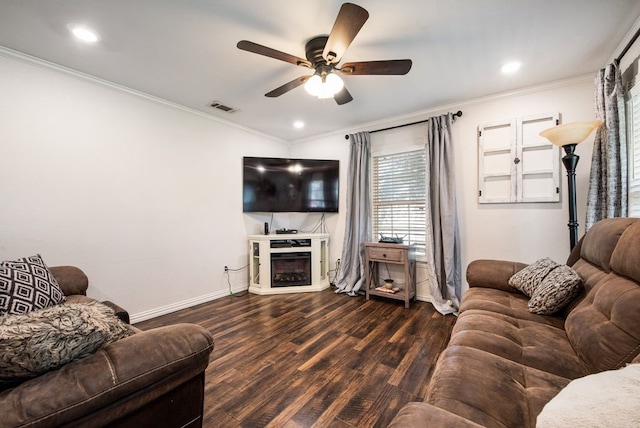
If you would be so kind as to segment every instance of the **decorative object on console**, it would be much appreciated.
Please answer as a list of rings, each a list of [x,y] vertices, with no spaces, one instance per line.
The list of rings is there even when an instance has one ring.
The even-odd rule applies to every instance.
[[[283,228],[276,230],[276,234],[297,234],[298,232],[298,230],[296,229],[292,229]]]
[[[393,243],[402,244],[404,240],[404,237],[400,237],[396,235],[395,237],[381,235],[381,237],[378,242],[381,243]]]
[[[573,249],[578,241],[578,229],[576,199],[576,190],[575,171],[580,157],[575,152],[575,147],[582,142],[598,127],[603,124],[600,120],[594,121],[586,121],[569,123],[550,128],[540,132],[540,135],[546,138],[554,144],[563,148],[566,154],[562,159],[564,165],[567,171],[569,199],[569,221],[568,225],[570,233],[570,248]]]
[[[14,261],[5,261],[0,263],[0,316],[7,314],[17,314],[26,313],[32,310],[45,308],[65,301],[65,297],[58,283],[45,264],[41,256],[39,254]]]

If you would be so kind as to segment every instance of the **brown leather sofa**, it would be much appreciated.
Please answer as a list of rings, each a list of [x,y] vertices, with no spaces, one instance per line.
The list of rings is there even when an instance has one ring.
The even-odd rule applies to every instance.
[[[424,402],[408,403],[391,422],[391,427],[535,427],[536,419],[546,404],[574,379],[609,370],[619,369],[631,362],[640,363],[640,219],[618,218],[604,220],[595,224],[574,249],[567,262],[582,278],[584,288],[578,296],[556,315],[538,315],[530,313],[527,308],[528,297],[508,285],[509,278],[527,265],[513,262],[485,260],[472,261],[467,270],[467,279],[470,287],[463,297],[458,318],[447,347],[438,360]]]
[[[190,324],[179,324],[143,331],[131,327],[136,334],[104,346],[93,354],[13,387],[0,389],[0,427],[28,426],[33,427],[102,426],[125,427],[160,426],[165,427],[202,427],[204,388],[204,371],[208,365],[213,346],[212,336],[202,327]],[[89,280],[79,268],[67,266],[50,268],[69,302],[91,301],[86,295]],[[116,307],[119,317],[127,317],[126,313]]]

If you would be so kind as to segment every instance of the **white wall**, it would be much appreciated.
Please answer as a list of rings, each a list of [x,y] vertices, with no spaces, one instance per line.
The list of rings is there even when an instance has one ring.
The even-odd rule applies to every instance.
[[[569,251],[567,188],[566,172],[561,166],[561,203],[499,204],[479,204],[477,196],[478,188],[477,131],[478,125],[493,121],[555,111],[560,112],[562,123],[596,119],[593,104],[593,76],[584,76],[578,78],[520,91],[460,103],[438,110],[432,110],[393,121],[369,124],[361,128],[298,142],[291,146],[294,153],[342,160],[341,168],[345,170],[348,159],[349,143],[344,138],[345,133],[363,130],[372,130],[422,120],[428,117],[459,109],[463,111],[463,116],[457,119],[452,130],[455,149],[457,196],[462,251],[463,275],[469,262],[481,258],[503,259],[528,262],[547,256],[560,262],[566,261]],[[580,235],[584,234],[584,222],[586,210],[586,201],[593,135],[587,141],[577,147],[576,152],[581,158],[577,173],[577,190],[578,220],[580,224]],[[373,139],[383,140],[419,138],[424,135],[424,125],[417,125],[371,135]],[[332,258],[340,257],[344,218],[344,209],[335,223],[337,229],[332,235]],[[418,299],[429,300],[429,289],[422,272],[423,266],[418,267]],[[346,173],[342,173],[341,189],[346,189]]]
[[[340,213],[325,215],[327,230],[331,235],[330,262],[340,257],[343,239],[349,141],[344,138],[345,133],[411,122],[448,111],[463,110],[464,114],[453,126],[462,246],[463,267],[476,258],[502,258],[530,262],[545,255],[562,261],[570,251],[567,224],[566,179],[562,170],[562,203],[550,204],[526,204],[478,205],[477,200],[477,126],[484,122],[558,110],[564,123],[594,118],[592,76],[466,102],[291,144],[248,131],[202,115],[38,65],[0,56],[0,197],[0,261],[40,253],[49,265],[71,264],[81,267],[90,277],[90,296],[115,301],[129,310],[135,321],[228,294],[228,286],[222,267],[241,268],[247,264],[246,234],[261,233],[263,221],[272,221],[270,215],[241,213],[241,156],[287,156],[307,158],[338,159],[341,163]],[[578,214],[583,232],[591,139],[576,149],[582,159],[578,168]],[[286,227],[309,231],[321,219],[318,214],[275,214],[272,228]],[[243,271],[229,274],[234,291],[247,288],[247,273]],[[422,126],[389,131],[421,138]],[[428,285],[421,281],[417,291],[420,299],[429,299]]]
[[[177,308],[229,294],[229,287],[222,267],[240,268],[247,264],[247,233],[256,233],[264,221],[261,217],[242,215],[241,186],[242,156],[287,156],[290,150],[287,143],[238,128],[214,119],[38,65],[0,56],[0,257],[1,261],[40,253],[48,265],[77,265],[86,272],[90,280],[89,295],[102,300],[111,300],[128,309],[135,319],[143,319],[173,307]],[[233,289],[247,288],[247,272],[231,273]]]

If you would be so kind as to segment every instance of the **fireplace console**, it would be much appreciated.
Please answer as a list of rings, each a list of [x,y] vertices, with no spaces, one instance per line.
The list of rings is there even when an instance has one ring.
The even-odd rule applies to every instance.
[[[328,252],[329,234],[295,234],[249,235],[249,273],[250,277],[249,288],[250,292],[263,295],[321,291],[329,287],[328,268]]]

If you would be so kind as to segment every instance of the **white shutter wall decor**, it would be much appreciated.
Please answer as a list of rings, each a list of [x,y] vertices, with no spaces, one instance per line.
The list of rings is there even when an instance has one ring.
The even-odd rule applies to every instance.
[[[559,148],[540,136],[538,132],[559,124],[559,113],[547,113],[484,124],[478,127],[478,203],[558,202],[560,198],[559,191],[560,163]]]

